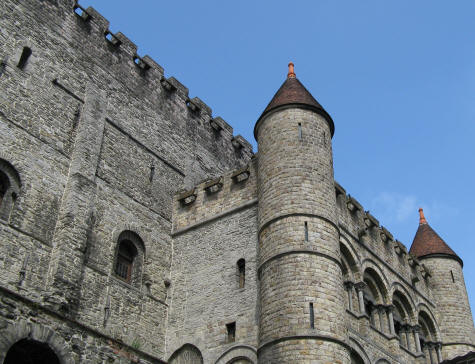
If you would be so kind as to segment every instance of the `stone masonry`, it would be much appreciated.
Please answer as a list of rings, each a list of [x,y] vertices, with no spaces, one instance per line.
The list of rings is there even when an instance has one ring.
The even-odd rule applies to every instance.
[[[173,77],[165,78],[163,68],[148,56],[139,56],[137,48],[123,33],[110,34],[108,21],[92,8],[84,9],[74,0],[4,0],[0,2],[0,263],[0,363],[119,363],[230,364],[307,363],[324,364],[440,363],[475,351],[475,332],[463,276],[463,261],[453,251],[414,255],[334,180],[332,150],[333,120],[296,78],[292,64],[286,81],[258,120],[254,130],[260,151],[254,155],[251,145],[241,136],[233,136],[233,129],[197,97],[190,98],[188,89]]]

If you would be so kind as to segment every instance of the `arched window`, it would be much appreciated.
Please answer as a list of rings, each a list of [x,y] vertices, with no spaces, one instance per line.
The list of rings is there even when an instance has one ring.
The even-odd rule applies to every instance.
[[[144,257],[144,245],[142,239],[135,233],[131,231],[124,231],[119,236],[117,243],[116,255],[115,257],[114,272],[115,276],[127,283],[140,288],[141,284],[142,268]]]
[[[239,259],[237,263],[238,272],[239,282],[239,288],[244,288],[245,284],[245,260],[243,259]]]
[[[17,197],[20,191],[20,179],[18,174],[12,165],[6,161],[0,158],[0,218],[7,221],[13,208]]]

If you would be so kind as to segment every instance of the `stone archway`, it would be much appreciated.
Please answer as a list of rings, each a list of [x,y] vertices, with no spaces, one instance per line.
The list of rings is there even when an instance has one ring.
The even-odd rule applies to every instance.
[[[59,358],[49,346],[49,345],[35,340],[27,339],[22,339],[11,346],[7,353],[3,364],[60,364]]]
[[[10,350],[13,348],[13,353],[21,352],[23,347],[36,349],[41,353],[46,354],[50,349],[58,359],[57,364],[74,364],[71,354],[71,349],[62,337],[50,328],[36,323],[21,320],[13,324],[8,324],[4,329],[0,330],[0,363],[5,364],[7,354],[16,355],[18,354],[11,354]],[[53,360],[52,364],[56,364]]]
[[[169,364],[203,364],[203,358],[201,353],[198,348],[191,344],[185,344],[172,355],[169,360]]]

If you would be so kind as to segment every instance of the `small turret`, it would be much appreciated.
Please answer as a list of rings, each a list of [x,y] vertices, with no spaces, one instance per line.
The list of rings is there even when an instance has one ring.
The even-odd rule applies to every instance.
[[[257,122],[254,130],[258,146],[258,196],[260,300],[259,339],[258,363],[308,363],[312,362],[345,363],[350,362],[350,355],[345,343],[347,335],[343,318],[345,313],[342,272],[340,263],[339,236],[333,171],[331,139],[334,129],[333,120],[296,77],[292,62],[287,77]]]
[[[429,282],[435,301],[439,327],[442,341],[442,352],[444,360],[475,350],[475,334],[472,316],[462,270],[463,264],[462,260],[430,226],[425,217],[422,209],[419,209],[420,218],[419,225],[410,250],[431,272],[431,277]]]

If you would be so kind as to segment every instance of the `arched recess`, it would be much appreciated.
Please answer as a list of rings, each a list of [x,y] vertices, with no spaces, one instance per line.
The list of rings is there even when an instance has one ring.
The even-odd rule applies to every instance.
[[[141,288],[143,270],[145,255],[145,246],[143,241],[137,233],[129,230],[125,230],[119,234],[116,242],[116,246],[114,258],[113,272],[116,277],[137,288]]]
[[[366,284],[367,289],[365,291],[366,294],[368,294],[368,300],[371,295],[372,297],[373,304],[386,304],[388,301],[388,290],[383,280],[376,270],[370,267],[365,269],[363,276],[363,280]]]
[[[424,353],[428,353],[429,347],[432,344],[439,342],[439,336],[438,329],[435,323],[428,313],[424,310],[420,310],[418,314],[419,335],[420,345],[421,349]]]
[[[180,348],[173,353],[169,360],[169,364],[203,364],[203,358],[201,353],[199,349],[195,346],[191,344],[185,344]]]
[[[384,359],[380,359],[376,361],[375,364],[390,364],[390,362],[388,360]]]
[[[393,294],[392,298],[392,302],[397,312],[405,324],[412,324],[415,320],[415,312],[413,306],[412,306],[408,297],[402,290],[396,289]]]
[[[71,356],[71,349],[65,340],[54,331],[52,329],[36,323],[28,322],[22,320],[14,324],[10,324],[0,331],[0,363],[4,363],[7,354],[12,347],[16,350],[15,345],[20,343],[17,348],[21,349],[22,347],[31,348],[44,349],[43,352],[52,351],[58,359],[59,364],[73,364],[74,362]]]
[[[0,219],[8,220],[13,209],[16,201],[20,193],[21,183],[20,177],[18,173],[14,167],[7,161],[3,159],[0,159]]]
[[[427,305],[424,303],[419,303],[417,307],[417,311],[418,323],[419,323],[421,316],[427,323],[429,327],[428,327],[431,331],[431,335],[435,341],[440,342],[441,340],[440,330],[439,329],[434,315]]]
[[[257,352],[255,348],[251,346],[245,345],[236,345],[222,353],[215,363],[216,364],[239,364],[250,363],[254,364],[257,363]]]
[[[360,364],[371,364],[371,361],[369,357],[361,345],[352,337],[349,338],[350,354],[351,364],[355,363]]]
[[[344,272],[345,280],[358,281],[361,279],[361,273],[359,268],[358,259],[352,252],[348,246],[340,240],[340,250],[342,262],[348,272]]]
[[[60,364],[59,358],[54,351],[50,348],[48,344],[28,339],[21,339],[21,340],[12,345],[6,354],[3,364],[29,364],[33,363],[38,364]]]
[[[410,320],[415,321],[416,319],[415,312],[416,314],[416,307],[413,299],[410,293],[401,283],[397,282],[393,282],[391,286],[391,297],[394,298],[394,293],[398,291],[399,291],[399,295],[403,296],[404,298],[403,299],[407,307],[407,311],[411,312],[410,319]]]
[[[383,303],[389,303],[390,301],[389,287],[390,287],[388,280],[378,264],[371,259],[367,259],[362,262],[362,267],[363,275],[371,275],[378,284],[383,295]]]
[[[360,282],[361,280],[361,272],[359,266],[359,261],[357,255],[340,239],[340,253],[343,276],[344,288],[346,290],[345,301],[345,307],[353,312],[357,312],[359,308],[358,303],[358,298],[357,293],[355,289],[355,283]]]

